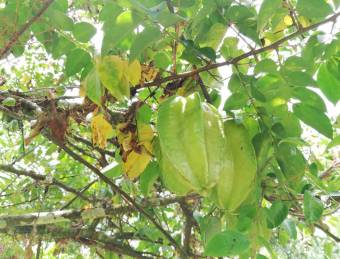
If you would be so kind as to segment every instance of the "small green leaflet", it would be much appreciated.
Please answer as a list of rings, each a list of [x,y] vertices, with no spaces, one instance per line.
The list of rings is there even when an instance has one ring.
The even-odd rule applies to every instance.
[[[102,45],[102,54],[106,54],[110,49],[114,48],[118,44],[134,30],[142,19],[140,16],[131,11],[127,10],[120,14],[113,22],[109,20],[104,23],[103,29],[104,33],[104,37]]]
[[[239,254],[245,251],[249,247],[250,243],[246,236],[241,233],[236,231],[229,230],[227,231],[221,232],[217,234],[210,239],[206,245],[204,254],[207,256],[214,256],[219,257],[226,256],[230,256]]]
[[[340,145],[340,135],[336,136],[327,146],[327,149],[329,149]]]
[[[235,93],[234,93],[230,96],[227,99],[224,105],[224,110],[226,111],[231,110],[235,110],[240,109],[246,106],[247,103],[249,98],[245,93],[241,92],[237,92]]]
[[[260,8],[257,21],[257,31],[259,32],[263,30],[270,20],[275,14],[277,9],[281,8],[282,6],[282,0],[264,0]]]
[[[2,105],[11,107],[14,106],[15,106],[16,102],[16,100],[15,99],[11,97],[9,97],[5,98],[2,102],[1,101]]]
[[[277,65],[273,60],[269,59],[264,59],[257,63],[254,70],[255,74],[264,73],[276,73],[277,71]]]
[[[328,117],[321,111],[309,105],[302,103],[298,103],[293,106],[293,110],[295,115],[301,120],[305,123],[313,128],[318,131],[318,132],[331,139],[333,135],[333,132],[332,125]]]
[[[332,11],[331,5],[327,4],[325,0],[298,0],[296,7],[297,10],[299,14],[308,18],[313,19],[321,19],[325,17],[330,14]]]
[[[305,220],[310,223],[313,223],[317,221],[321,218],[323,211],[323,205],[321,201],[313,196],[310,192],[311,191],[305,191],[304,194],[304,212]]]
[[[159,166],[157,162],[153,161],[151,162],[150,162],[140,177],[140,187],[142,192],[144,196],[147,196],[150,192],[153,185],[159,176]]]
[[[81,42],[85,43],[89,41],[95,34],[96,33],[96,29],[92,24],[85,22],[82,22],[74,24],[73,30],[73,34],[76,39]]]
[[[340,80],[333,75],[328,69],[327,66],[327,62],[326,64],[322,64],[319,69],[317,76],[317,80],[319,87],[323,93],[324,93],[328,100],[329,100],[334,104],[336,104],[340,99]]]
[[[148,27],[144,29],[141,33],[138,34],[133,43],[130,50],[130,59],[131,61],[139,57],[140,54],[149,46],[161,38],[161,33],[158,27],[152,26],[153,27]]]
[[[87,76],[84,82],[86,91],[86,94],[91,101],[98,105],[101,105],[101,97],[102,97],[104,93],[102,85],[101,85],[99,77],[95,68],[92,69],[92,70]]]
[[[121,175],[123,171],[121,166],[122,165],[116,162],[113,162],[101,170],[101,173],[110,178],[111,179],[113,179]]]
[[[204,216],[206,217],[202,217],[198,218],[198,222],[200,227],[201,236],[204,243],[207,244],[207,242],[209,242],[212,237],[221,231],[221,221],[218,217],[212,216]]]
[[[269,228],[273,228],[277,227],[284,221],[288,214],[288,208],[283,201],[275,201],[270,208],[266,210],[267,218],[267,225]]]
[[[65,65],[66,76],[71,76],[79,72],[85,67],[91,63],[91,57],[88,52],[78,48],[69,53],[66,58]]]

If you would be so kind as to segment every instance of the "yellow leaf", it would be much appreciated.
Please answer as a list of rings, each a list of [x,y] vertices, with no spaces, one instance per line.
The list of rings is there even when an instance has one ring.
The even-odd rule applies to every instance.
[[[123,165],[124,172],[125,172],[130,179],[134,179],[140,175],[145,169],[151,159],[151,155],[149,155],[147,151],[142,147],[141,148],[141,153],[138,153],[134,151],[130,152],[128,156],[127,157],[126,161]]]
[[[108,139],[112,137],[113,137],[114,132],[112,127],[110,123],[105,119],[103,114],[99,114],[93,118],[91,124],[92,134],[93,144],[98,146],[102,148],[105,148]]]
[[[309,19],[303,16],[299,16],[298,21],[299,19],[299,21],[302,26],[303,27],[307,27],[311,24],[309,20],[307,20]]]
[[[128,66],[127,75],[131,84],[134,85],[135,85],[139,83],[141,78],[141,66],[138,60],[135,60]]]
[[[293,21],[290,15],[286,15],[284,18],[284,22],[287,26],[291,26],[293,23]]]

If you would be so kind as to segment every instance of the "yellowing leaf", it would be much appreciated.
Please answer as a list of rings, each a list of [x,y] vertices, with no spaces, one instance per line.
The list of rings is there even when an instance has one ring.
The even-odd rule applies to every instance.
[[[293,24],[293,20],[292,20],[291,16],[287,15],[284,17],[284,22],[287,26],[291,26]]]
[[[96,64],[96,68],[100,79],[103,85],[108,89],[111,94],[119,100],[123,100],[126,96],[128,98],[130,95],[130,91],[129,86],[126,82],[125,76],[128,66],[128,62],[121,59],[120,57],[111,55],[113,56],[106,56],[102,58],[98,58]]]
[[[134,179],[140,175],[145,169],[151,159],[151,155],[149,155],[145,148],[141,147],[141,153],[138,153],[134,151],[130,152],[128,156],[127,157],[126,161],[123,165],[124,172],[125,172],[130,179]]]
[[[151,142],[153,138],[154,134],[154,132],[150,124],[140,123],[138,123],[138,135],[139,143],[147,142]]]
[[[105,148],[108,139],[112,137],[114,133],[113,129],[110,123],[105,119],[103,114],[99,114],[93,118],[91,123],[92,135],[93,144],[98,146],[102,148]]]
[[[134,60],[133,62],[129,64],[127,72],[127,76],[129,80],[129,82],[133,85],[135,85],[139,83],[141,78],[141,74],[142,70],[141,71],[141,66],[138,60]]]
[[[138,125],[138,135],[139,145],[143,145],[147,151],[151,154],[152,154],[152,140],[154,136],[154,132],[150,124],[140,123]]]
[[[302,26],[303,27],[307,27],[311,24],[309,20],[307,20],[309,19],[303,16],[299,16],[298,21],[299,19],[299,21]]]

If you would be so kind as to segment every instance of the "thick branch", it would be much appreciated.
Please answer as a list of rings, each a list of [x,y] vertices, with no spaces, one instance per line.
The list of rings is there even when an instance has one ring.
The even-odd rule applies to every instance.
[[[123,213],[131,210],[131,208],[127,206],[123,206],[115,208],[107,208],[105,209],[101,208],[97,208],[74,210],[65,210],[50,212],[43,212],[31,213],[19,215],[10,215],[0,216],[0,229],[8,229],[17,227],[30,226],[46,225],[58,223],[63,222],[70,222],[75,221],[81,219],[83,220],[90,219],[102,218],[111,215],[115,215]]]
[[[24,24],[18,32],[15,32],[11,38],[0,51],[0,59],[2,59],[18,40],[20,36],[26,32],[34,22],[38,20],[40,17],[47,9],[53,2],[55,0],[47,0],[42,7],[37,13],[37,14]]]
[[[94,231],[87,228],[83,229],[69,227],[67,228],[60,227],[53,225],[39,225],[37,226],[24,226],[16,227],[14,233],[12,230],[0,229],[0,233],[6,233],[10,235],[17,234],[30,234],[33,230],[40,236],[45,235],[51,239],[56,240],[69,240],[83,244],[87,246],[91,246],[100,247],[106,250],[112,251],[118,254],[131,256],[133,258],[150,258],[149,255],[152,255],[153,259],[156,255],[144,252],[137,251],[128,245],[122,243],[120,239],[116,237],[116,233],[110,236],[106,233],[102,232]]]
[[[19,215],[8,215],[0,216],[0,229],[5,229],[15,227],[39,225],[43,225],[54,224],[60,222],[68,222],[77,220],[82,219],[94,219],[117,215],[119,214],[130,213],[132,208],[131,206],[120,206],[118,207],[97,208],[85,209],[61,210],[52,212],[48,212],[30,213]],[[146,207],[152,207],[165,206],[176,203],[182,203],[184,199],[183,197],[167,197],[169,198],[149,199],[142,201],[142,205]],[[185,197],[185,201],[195,200],[201,198],[197,195],[190,195]]]

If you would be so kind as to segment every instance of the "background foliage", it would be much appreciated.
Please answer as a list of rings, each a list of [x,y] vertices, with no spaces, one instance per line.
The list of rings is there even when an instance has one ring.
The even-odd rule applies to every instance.
[[[339,257],[339,135],[340,63],[339,1],[311,0],[270,0],[256,1],[238,0],[73,0],[1,0],[0,5],[0,55],[1,59],[0,90],[0,253],[2,258],[128,258],[232,256],[259,258],[335,258]],[[157,112],[160,104],[172,95],[187,96],[197,91],[202,98],[219,109],[225,119],[234,119],[246,127],[256,153],[258,167],[254,189],[245,203],[233,213],[217,208],[209,198],[193,194],[182,197],[176,196],[165,188],[160,178],[159,166],[152,147],[156,138]]]

